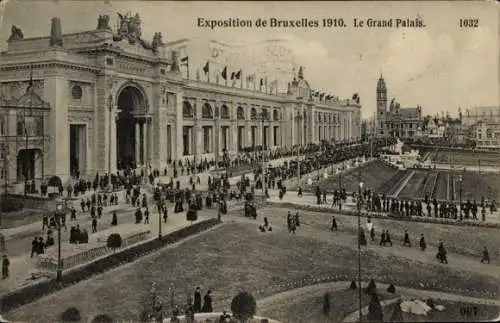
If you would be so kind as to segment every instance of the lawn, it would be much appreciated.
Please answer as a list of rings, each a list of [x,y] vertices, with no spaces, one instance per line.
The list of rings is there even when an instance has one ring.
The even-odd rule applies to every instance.
[[[315,292],[302,295],[298,297],[290,297],[285,299],[281,302],[267,306],[259,311],[259,315],[272,318],[287,323],[296,323],[309,322],[322,323],[341,322],[345,317],[358,309],[358,291],[348,289],[347,289],[329,292],[331,303],[330,312],[328,316],[323,315],[323,308],[324,292],[319,293]],[[378,291],[380,301],[394,298],[398,295]],[[371,297],[363,292],[362,299],[363,307],[368,306]]]
[[[454,164],[466,166],[488,166],[499,167],[499,154],[492,152],[474,152],[470,151],[466,152],[458,151],[443,151],[441,150],[436,153],[433,153],[431,158],[434,163],[449,164]]]
[[[277,229],[272,232],[261,233],[257,229],[257,224],[229,223],[219,228],[188,240],[178,247],[165,249],[134,263],[98,276],[93,279],[80,283],[6,314],[8,319],[20,321],[54,322],[65,309],[72,306],[79,307],[85,321],[100,313],[106,313],[118,320],[137,320],[145,309],[146,301],[152,282],[156,282],[158,291],[165,304],[169,305],[173,291],[176,304],[183,304],[197,285],[204,291],[213,290],[214,311],[228,309],[233,296],[243,290],[249,291],[257,298],[266,297],[289,289],[284,283],[314,278],[328,277],[338,280],[351,280],[355,275],[357,268],[357,254],[354,249],[310,237],[294,236]],[[497,293],[498,281],[492,278],[431,264],[410,261],[392,256],[386,257],[368,249],[362,256],[364,276],[379,281],[391,281],[411,287],[424,283],[434,289],[447,291],[451,288],[467,289],[471,295],[480,295],[479,291],[486,290],[492,293]]]
[[[358,188],[358,184],[361,180],[367,189],[377,190],[383,183],[390,179],[393,175],[397,173],[397,169],[388,165],[388,164],[380,160],[376,160],[353,170],[348,170],[347,174],[343,174],[340,179],[338,175],[331,176],[327,179],[320,180],[319,184],[321,191],[332,192],[339,187],[339,182],[349,192],[357,192]],[[317,184],[314,184],[310,187],[306,186],[305,190],[315,191]]]

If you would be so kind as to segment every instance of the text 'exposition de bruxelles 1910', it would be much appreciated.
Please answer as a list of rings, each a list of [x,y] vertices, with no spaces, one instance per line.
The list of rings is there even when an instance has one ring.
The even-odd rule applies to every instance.
[[[282,19],[274,18],[268,18],[246,19],[238,18],[216,19],[197,18],[197,27],[213,29],[220,28],[333,28],[337,27],[341,28],[349,26],[345,19],[341,18],[329,17],[318,19],[305,18],[295,19]],[[418,17],[414,18],[408,18],[402,17],[400,18],[393,18],[381,19],[369,18],[365,19],[357,18],[352,18],[350,26],[358,28],[424,28],[426,26],[422,18]]]

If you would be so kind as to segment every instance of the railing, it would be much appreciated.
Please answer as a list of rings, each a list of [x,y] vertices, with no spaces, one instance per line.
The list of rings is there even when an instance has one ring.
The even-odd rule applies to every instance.
[[[102,256],[112,252],[114,250],[105,246],[101,246],[64,258],[62,260],[63,269],[68,269]],[[122,245],[119,249],[135,244],[146,239],[151,232],[149,230],[144,232],[143,232],[132,235],[124,239]],[[47,258],[40,260],[38,266],[50,270],[57,270],[57,260],[52,258]]]

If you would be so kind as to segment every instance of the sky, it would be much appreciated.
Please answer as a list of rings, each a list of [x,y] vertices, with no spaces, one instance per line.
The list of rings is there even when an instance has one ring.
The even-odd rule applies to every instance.
[[[376,84],[381,72],[387,84],[389,99],[395,97],[402,107],[422,106],[424,113],[433,115],[447,111],[456,116],[459,106],[464,110],[478,106],[500,106],[499,20],[500,6],[492,2],[266,2],[199,2],[135,1],[15,0],[0,0],[1,17],[0,22],[0,49],[5,50],[12,24],[21,27],[25,37],[49,36],[50,32],[50,21],[52,17],[60,17],[64,33],[95,29],[98,15],[110,14],[112,27],[116,24],[116,13],[139,13],[142,19],[142,33],[146,39],[151,39],[155,32],[162,32],[164,42],[185,38],[199,38],[212,39],[229,43],[244,43],[274,38],[285,38],[294,52],[297,64],[305,67],[305,77],[313,88],[344,98],[351,97],[353,93],[359,93],[364,117],[372,117],[376,107]],[[216,19],[240,18],[253,20],[273,17],[287,20],[304,18],[320,20],[324,18],[342,18],[348,24],[346,28],[224,28],[209,29],[197,27],[197,18]],[[426,28],[354,28],[352,20],[411,18],[422,17]],[[478,28],[459,28],[459,19],[465,17],[478,18]]]

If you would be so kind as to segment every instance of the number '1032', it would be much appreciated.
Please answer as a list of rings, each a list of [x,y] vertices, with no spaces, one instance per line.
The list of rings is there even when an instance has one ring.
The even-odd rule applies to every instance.
[[[460,20],[459,18],[459,27],[464,28],[475,28],[479,27],[479,19],[469,18],[465,19],[461,18]]]

